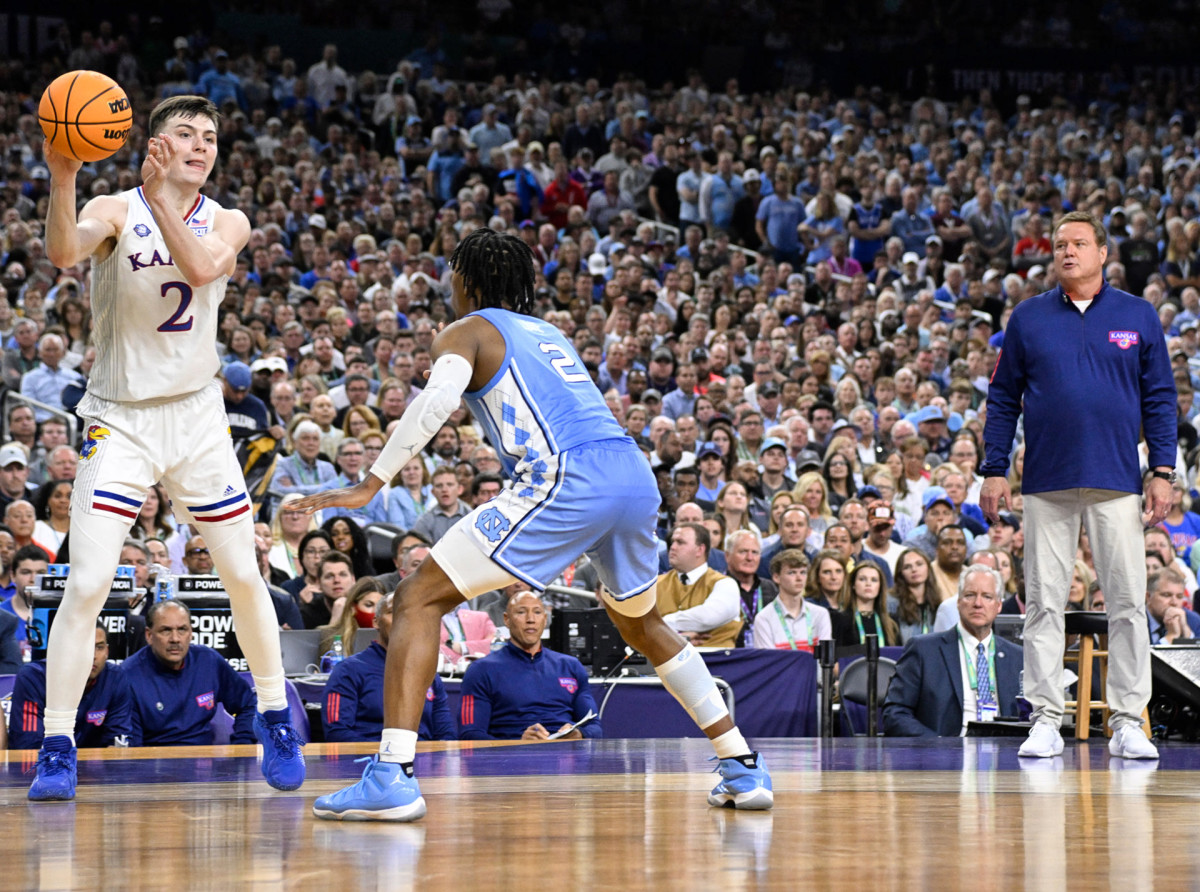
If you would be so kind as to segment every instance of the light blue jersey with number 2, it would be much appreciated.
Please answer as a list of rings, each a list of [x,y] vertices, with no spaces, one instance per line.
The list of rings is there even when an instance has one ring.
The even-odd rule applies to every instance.
[[[595,562],[601,580],[617,600],[630,597],[654,583],[657,571],[656,520],[660,497],[645,455],[618,425],[571,345],[556,327],[530,316],[490,308],[476,311],[503,335],[507,353],[492,379],[478,391],[465,394],[466,401],[498,453],[509,481],[498,497],[478,507],[455,525],[477,548],[512,575],[538,589],[553,581],[569,563],[585,553]]]
[[[465,394],[466,402],[497,451],[507,476],[516,477],[522,462],[533,463],[585,443],[626,437],[570,343],[556,327],[533,317],[490,307],[471,314],[484,318],[502,334],[506,347],[504,360],[492,379],[479,390]]]

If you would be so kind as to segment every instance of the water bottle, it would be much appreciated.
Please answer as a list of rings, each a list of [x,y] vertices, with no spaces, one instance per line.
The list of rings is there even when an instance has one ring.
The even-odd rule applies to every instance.
[[[167,568],[161,565],[156,564],[151,567],[155,577],[154,599],[158,601],[174,599],[177,591],[175,575]]]
[[[322,656],[321,665],[321,671],[325,674],[329,674],[337,664],[341,663],[345,659],[345,655],[341,635],[334,636],[332,648]]]

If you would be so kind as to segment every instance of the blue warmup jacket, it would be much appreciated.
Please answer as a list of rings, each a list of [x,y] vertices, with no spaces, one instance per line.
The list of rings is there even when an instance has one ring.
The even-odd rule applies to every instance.
[[[539,722],[552,734],[565,723],[577,721],[597,708],[589,687],[587,672],[577,658],[541,648],[531,656],[510,642],[502,648],[471,664],[463,677],[459,739],[519,739],[527,728]],[[603,736],[599,721],[594,719],[578,730],[586,738],[598,738]]]
[[[85,689],[78,710],[74,732],[77,748],[101,748],[114,745],[117,737],[129,735],[131,727],[132,697],[127,680],[116,664],[108,663],[94,682]],[[45,661],[36,661],[24,665],[17,676],[12,693],[9,744],[12,749],[40,749],[44,736],[45,682]]]
[[[1005,475],[1023,399],[1026,450],[1022,492],[1039,493],[1076,488],[1098,488],[1140,494],[1143,488],[1137,447],[1143,430],[1148,444],[1150,466],[1175,466],[1177,445],[1176,392],[1161,324],[1151,304],[1105,283],[1086,312],[1081,315],[1060,287],[1020,303],[1012,313],[988,393],[984,461],[980,470],[985,477]]]
[[[326,685],[322,716],[326,742],[380,741],[383,725],[383,686],[386,649],[376,640],[367,649],[348,658],[334,667]],[[444,684],[437,676],[428,690],[417,737],[423,740],[454,740],[457,736]]]
[[[218,652],[206,646],[192,644],[180,670],[173,670],[160,663],[149,646],[143,648],[124,661],[120,668],[129,683],[133,700],[129,746],[190,745],[207,745],[212,743],[215,731],[211,726],[218,702],[235,718],[230,742],[236,744],[254,744],[253,721],[258,702],[248,683],[235,672]]]

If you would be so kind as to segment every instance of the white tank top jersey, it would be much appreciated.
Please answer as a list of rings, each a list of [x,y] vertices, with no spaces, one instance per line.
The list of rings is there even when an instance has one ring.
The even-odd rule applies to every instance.
[[[228,277],[222,276],[204,287],[192,288],[177,269],[140,187],[122,193],[127,203],[126,221],[113,252],[103,261],[92,260],[92,289],[93,339],[98,352],[87,387],[89,393],[106,400],[121,402],[160,402],[186,396],[207,386],[220,369],[216,338],[220,306]],[[219,205],[201,194],[185,218],[188,228],[199,238],[209,237]]]

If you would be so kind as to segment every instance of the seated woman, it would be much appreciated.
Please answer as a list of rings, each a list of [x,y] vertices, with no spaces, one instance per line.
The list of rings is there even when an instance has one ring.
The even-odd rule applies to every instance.
[[[349,656],[356,652],[355,642],[358,630],[374,628],[375,610],[385,593],[383,585],[370,576],[358,579],[340,606],[335,605],[329,624],[319,627],[322,633],[318,652],[323,655],[332,648],[335,636],[341,638],[344,655]]]
[[[888,588],[881,569],[878,565],[862,562],[855,567],[842,594],[841,610],[843,619],[839,637],[835,636],[839,646],[853,646],[865,643],[865,635],[877,634],[879,646],[896,645],[900,643],[898,626],[887,613]]]
[[[298,549],[299,559],[303,572],[281,586],[296,602],[298,607],[310,603],[314,598],[320,596],[319,574],[321,559],[333,549],[332,537],[326,531],[318,529],[306,533],[300,541]]]
[[[70,528],[71,496],[74,484],[69,480],[54,480],[46,483],[34,494],[33,502],[37,519],[35,524],[33,537],[35,542],[50,550],[52,554],[58,551]]]
[[[374,575],[374,568],[365,534],[353,520],[345,517],[331,517],[322,524],[322,529],[328,533],[335,549],[347,555],[353,563],[355,578]]]
[[[932,632],[938,608],[936,587],[931,584],[932,569],[928,558],[917,549],[907,549],[899,555],[896,565],[894,592],[898,603],[897,611],[893,618],[898,625],[900,644],[906,644],[914,637]]]

